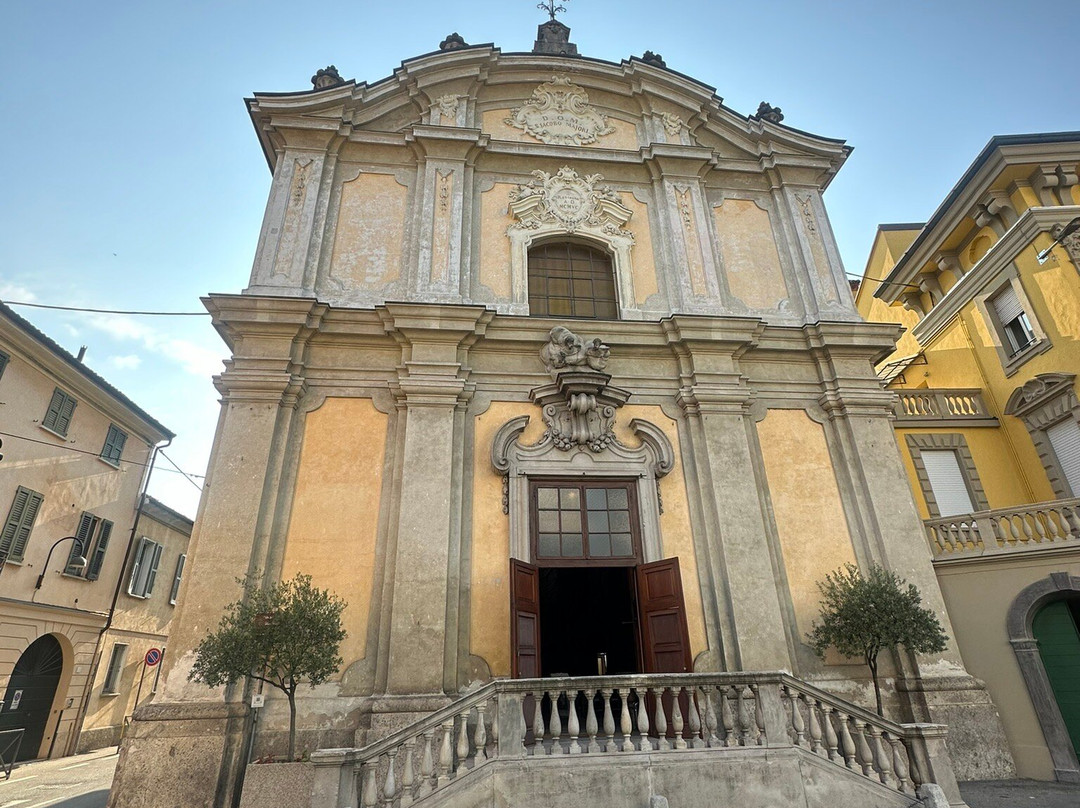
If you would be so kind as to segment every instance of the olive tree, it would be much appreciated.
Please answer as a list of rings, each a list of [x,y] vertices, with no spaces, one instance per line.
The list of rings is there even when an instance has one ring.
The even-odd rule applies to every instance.
[[[288,760],[295,760],[296,690],[305,681],[312,687],[326,681],[343,664],[337,650],[346,635],[341,618],[346,603],[328,591],[313,587],[310,576],[298,574],[293,578],[262,588],[254,576],[239,580],[244,589],[241,599],[229,605],[216,630],[205,637],[196,649],[196,659],[188,678],[215,687],[233,683],[245,677],[250,677],[279,689],[286,695],[289,705],[289,737]]]
[[[908,584],[895,573],[876,565],[870,566],[865,575],[853,564],[846,564],[843,568],[827,574],[825,580],[817,583],[822,596],[820,616],[807,636],[808,642],[818,656],[824,658],[827,648],[832,647],[845,656],[862,658],[870,670],[874,687],[878,714],[883,716],[881,693],[878,677],[878,655],[882,649],[894,649],[902,645],[911,653],[936,653],[944,650],[948,639],[938,618],[931,610],[922,606],[920,593],[914,585]]]

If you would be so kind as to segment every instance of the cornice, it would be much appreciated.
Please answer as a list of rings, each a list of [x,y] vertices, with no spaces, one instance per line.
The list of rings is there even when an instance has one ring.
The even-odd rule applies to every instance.
[[[965,305],[969,303],[1011,263],[1023,249],[1027,248],[1040,233],[1047,231],[1056,224],[1063,224],[1080,214],[1080,206],[1033,207],[1025,211],[1011,228],[996,242],[976,265],[972,267],[912,329],[912,334],[921,345],[926,346],[938,336]]]

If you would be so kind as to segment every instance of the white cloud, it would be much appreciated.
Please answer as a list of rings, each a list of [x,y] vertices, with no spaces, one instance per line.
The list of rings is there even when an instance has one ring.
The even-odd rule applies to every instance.
[[[190,374],[204,377],[222,372],[222,354],[189,340],[170,336],[154,326],[130,316],[95,314],[86,318],[88,324],[120,341],[133,341],[141,344],[145,349],[174,361]]]
[[[135,354],[118,356],[111,356],[108,361],[113,366],[119,369],[135,369],[139,367],[142,362],[141,357]]]
[[[6,302],[10,301],[21,302],[37,302],[37,296],[28,288],[16,283],[0,280],[0,300]]]

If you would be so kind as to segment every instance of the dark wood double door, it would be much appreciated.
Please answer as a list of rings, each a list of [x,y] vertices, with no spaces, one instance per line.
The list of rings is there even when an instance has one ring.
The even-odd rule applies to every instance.
[[[573,676],[639,673],[677,673],[690,671],[692,664],[678,558],[632,566],[575,568],[540,566],[511,559],[511,608],[512,674],[516,679],[561,675]],[[605,659],[604,671],[598,658],[603,655]]]

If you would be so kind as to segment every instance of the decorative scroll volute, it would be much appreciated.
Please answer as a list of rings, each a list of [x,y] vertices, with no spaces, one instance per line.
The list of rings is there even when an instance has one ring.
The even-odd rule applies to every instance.
[[[554,76],[550,82],[542,84],[534,90],[533,96],[520,107],[513,109],[505,121],[508,125],[520,129],[545,144],[581,146],[595,142],[598,138],[616,131],[604,115],[590,105],[588,95],[584,88],[572,83],[567,76]]]
[[[569,234],[581,229],[598,229],[611,236],[621,236],[633,243],[633,234],[623,229],[633,212],[621,203],[618,193],[597,183],[604,178],[599,174],[581,176],[570,167],[565,166],[553,175],[538,169],[532,172],[533,181],[525,185],[520,185],[511,191],[510,213],[518,220],[517,228],[538,229],[547,224],[553,224]]]

